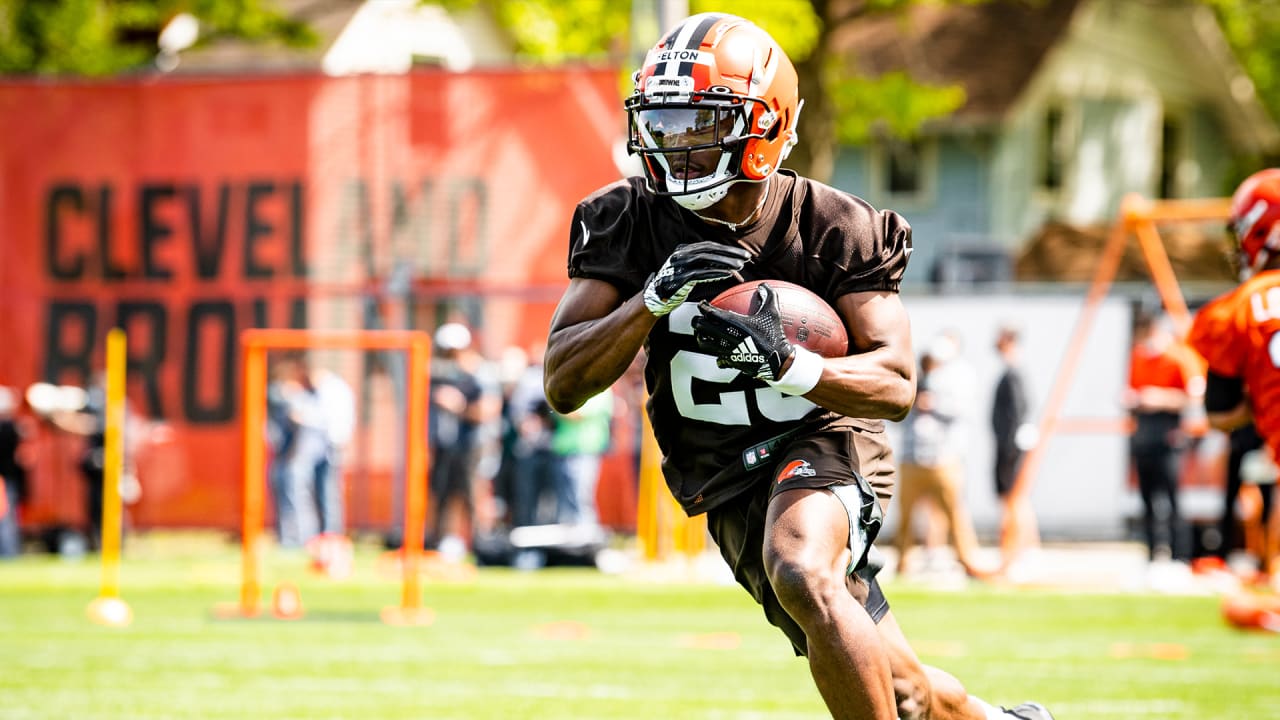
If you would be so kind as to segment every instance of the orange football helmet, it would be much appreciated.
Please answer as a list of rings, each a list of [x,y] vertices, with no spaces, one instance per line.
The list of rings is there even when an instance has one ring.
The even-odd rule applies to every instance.
[[[1232,197],[1229,227],[1237,243],[1239,272],[1242,280],[1247,279],[1263,268],[1280,248],[1280,168],[1269,168],[1255,173],[1242,182]]]
[[[722,199],[733,182],[763,180],[776,171],[797,141],[796,124],[803,103],[799,100],[796,71],[783,50],[769,34],[748,20],[728,14],[706,13],[689,17],[672,29],[648,52],[642,67],[634,75],[635,91],[625,102],[630,128],[629,151],[640,154],[650,189],[657,194],[671,196],[686,209],[701,210]]]

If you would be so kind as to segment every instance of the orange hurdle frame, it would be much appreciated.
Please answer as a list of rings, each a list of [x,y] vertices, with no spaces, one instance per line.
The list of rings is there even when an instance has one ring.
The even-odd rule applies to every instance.
[[[403,586],[400,606],[383,609],[382,619],[389,624],[425,624],[431,622],[432,612],[422,607],[419,572],[425,530],[427,450],[425,444],[427,420],[426,387],[431,348],[430,336],[422,331],[368,330],[249,329],[241,333],[243,380],[243,460],[242,579],[238,614],[245,617],[257,617],[261,592],[259,547],[265,519],[264,498],[266,463],[264,428],[266,419],[267,351],[273,350],[345,349],[352,350],[395,350],[408,352],[408,361],[404,533],[401,550]]]
[[[1112,227],[1087,293],[1081,313],[1073,329],[1062,365],[1056,376],[1039,423],[1040,440],[1024,457],[1011,490],[1011,502],[1025,502],[1041,464],[1047,444],[1054,434],[1085,426],[1061,417],[1068,393],[1098,311],[1113,284],[1130,237],[1136,237],[1148,270],[1165,309],[1175,325],[1180,340],[1184,339],[1192,319],[1157,226],[1166,223],[1225,220],[1230,214],[1230,198],[1216,198],[1173,200],[1148,200],[1137,194],[1131,194],[1122,199],[1118,220]],[[1000,541],[1005,567],[1020,551],[1017,527],[1002,528]],[[1111,423],[1102,429],[1120,429],[1121,423]]]

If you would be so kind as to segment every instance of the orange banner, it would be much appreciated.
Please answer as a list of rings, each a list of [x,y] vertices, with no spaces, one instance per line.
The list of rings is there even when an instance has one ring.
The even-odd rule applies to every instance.
[[[127,330],[130,407],[162,427],[142,465],[144,494],[130,515],[137,526],[234,526],[238,517],[238,333],[247,327],[435,327],[447,299],[476,324],[485,351],[493,353],[510,344],[529,346],[544,337],[554,301],[563,285],[569,219],[576,201],[619,175],[611,155],[624,130],[614,71],[573,70],[536,72],[422,73],[337,79],[297,75],[248,78],[147,79],[105,83],[0,82],[0,335],[11,347],[0,355],[0,384],[23,388],[36,381],[85,385],[102,367],[104,334],[115,325]],[[58,523],[79,512],[74,467],[49,467],[73,453],[44,444],[27,523]]]

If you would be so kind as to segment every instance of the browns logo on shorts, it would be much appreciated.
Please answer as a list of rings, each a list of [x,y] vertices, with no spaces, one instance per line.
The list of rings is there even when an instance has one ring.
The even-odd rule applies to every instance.
[[[808,461],[803,459],[797,459],[791,461],[781,468],[777,476],[777,482],[780,483],[792,478],[803,477],[813,477],[817,475],[816,471]]]

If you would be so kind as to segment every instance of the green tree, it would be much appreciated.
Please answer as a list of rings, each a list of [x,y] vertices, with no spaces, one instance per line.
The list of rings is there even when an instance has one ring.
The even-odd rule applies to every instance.
[[[301,47],[315,43],[315,35],[304,23],[290,18],[275,6],[273,0],[0,0],[0,74],[103,76],[138,70],[150,66],[157,53],[156,39],[163,26],[180,11],[190,13],[201,22],[201,42],[228,36],[263,42],[277,42]]]
[[[1273,119],[1280,119],[1280,3],[1275,0],[1201,0],[1214,10],[1225,35],[1237,58],[1254,85],[1257,95]],[[1237,170],[1232,182],[1238,181],[1262,165],[1275,165],[1280,159],[1274,152],[1272,157],[1249,160]]]
[[[903,14],[913,5],[931,0],[869,0],[851,3],[828,0],[800,0],[790,12],[778,18],[751,17],[776,36],[791,56],[799,74],[800,92],[806,103],[803,111],[802,142],[797,145],[789,164],[806,175],[828,181],[833,174],[839,145],[864,143],[876,133],[905,138],[913,137],[927,121],[948,116],[964,104],[966,96],[960,85],[932,85],[918,82],[905,73],[897,72],[874,77],[860,74],[832,49],[833,29],[877,14]],[[808,29],[801,35],[802,43],[781,32],[781,28],[797,20]],[[951,0],[970,3],[984,0]]]

